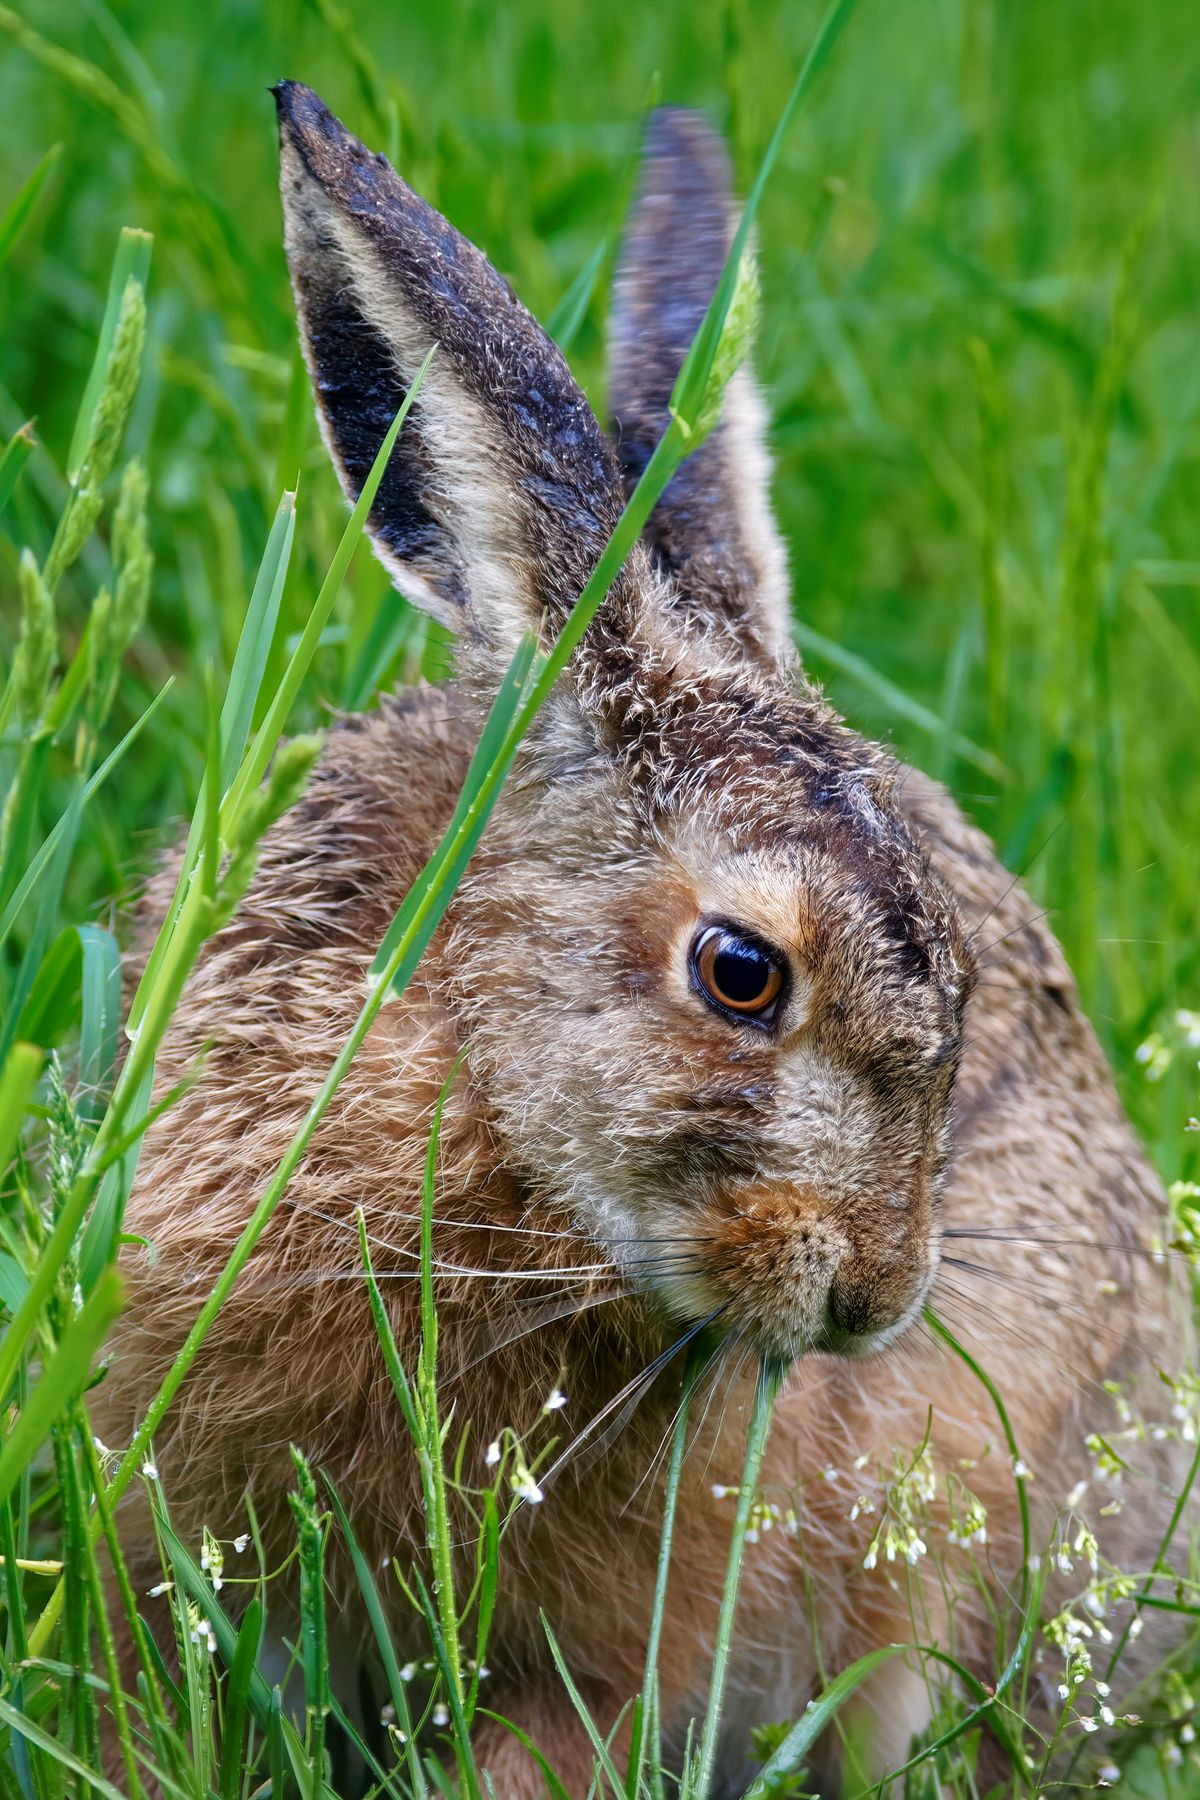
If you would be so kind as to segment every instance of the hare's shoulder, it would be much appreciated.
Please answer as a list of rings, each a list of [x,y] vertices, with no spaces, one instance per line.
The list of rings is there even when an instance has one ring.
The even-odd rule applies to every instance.
[[[160,1071],[186,1070],[203,1045],[209,1066],[232,1060],[240,1076],[229,1088],[240,1092],[247,1056],[261,1069],[323,1054],[348,1029],[362,996],[362,977],[405,894],[439,840],[461,785],[476,729],[467,706],[454,691],[421,686],[385,700],[377,711],[340,720],[330,733],[306,792],[262,839],[256,872],[235,917],[208,941],[187,983],[160,1058]],[[135,983],[175,889],[181,853],[178,848],[163,863],[141,899],[126,969],[127,981]]]
[[[270,962],[380,936],[404,893],[436,845],[450,815],[465,772],[476,729],[457,690],[422,685],[385,697],[375,712],[345,716],[332,728],[304,795],[262,839],[255,876],[235,919],[211,941],[205,960],[227,955],[239,946]],[[174,893],[182,849],[178,844],[162,861],[138,905],[129,966],[135,975]]]

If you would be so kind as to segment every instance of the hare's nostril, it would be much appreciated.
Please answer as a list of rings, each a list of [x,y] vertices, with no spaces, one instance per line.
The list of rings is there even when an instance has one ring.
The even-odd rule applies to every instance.
[[[834,1283],[830,1289],[826,1303],[829,1322],[839,1334],[854,1337],[862,1335],[869,1331],[873,1325],[871,1300],[867,1293],[856,1285]]]

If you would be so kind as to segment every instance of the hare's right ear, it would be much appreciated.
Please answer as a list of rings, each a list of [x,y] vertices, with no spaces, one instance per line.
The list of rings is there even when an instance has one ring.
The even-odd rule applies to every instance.
[[[431,345],[436,352],[391,458],[367,524],[376,548],[401,590],[460,634],[508,651],[525,628],[555,627],[581,590],[619,516],[624,499],[615,455],[558,351],[482,255],[339,123],[310,89],[288,81],[277,87],[287,254],[324,436],[349,496],[356,498],[405,394]]]
[[[611,339],[610,409],[627,487],[632,488],[669,422],[668,404],[681,364],[713,297],[733,236],[735,221],[728,161],[722,142],[699,114],[664,107],[650,117],[640,189],[629,224],[615,286]],[[673,477],[644,534],[662,567],[675,578],[680,606],[699,628],[758,660],[786,661],[790,654],[790,604],[786,556],[770,513],[763,408],[748,369],[737,371],[726,391],[719,426]]]

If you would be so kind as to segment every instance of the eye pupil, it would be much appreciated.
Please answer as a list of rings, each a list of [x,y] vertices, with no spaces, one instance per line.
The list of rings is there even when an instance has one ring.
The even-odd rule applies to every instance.
[[[761,1024],[769,1024],[784,985],[786,964],[782,956],[753,935],[728,927],[711,925],[702,929],[692,943],[692,967],[694,980],[702,996],[717,1010],[738,1015]]]
[[[741,1005],[749,1005],[760,999],[769,981],[773,965],[755,946],[742,941],[726,938],[712,961],[712,974],[715,985],[730,1002]]]

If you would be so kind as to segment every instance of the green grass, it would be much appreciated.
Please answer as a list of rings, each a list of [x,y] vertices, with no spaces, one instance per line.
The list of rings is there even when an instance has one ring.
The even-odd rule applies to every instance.
[[[446,666],[443,638],[396,599],[346,519],[312,420],[280,245],[271,80],[304,78],[476,241],[558,333],[600,411],[607,278],[645,106],[658,96],[705,107],[726,129],[745,191],[819,25],[816,6],[665,2],[632,15],[568,0],[416,7],[267,0],[263,7],[44,1],[0,19],[0,673],[17,672],[0,707],[0,787],[9,793],[0,858],[0,1165],[25,1145],[0,1213],[0,1392],[10,1404],[0,1458],[5,1634],[0,1663],[0,1788],[37,1799],[88,1786],[110,1643],[91,1574],[116,1490],[138,1476],[145,1448],[104,1470],[91,1447],[81,1392],[117,1302],[107,1265],[153,1053],[194,953],[248,876],[256,837],[301,781],[332,708],[368,706],[377,689]],[[1186,2],[863,1],[771,171],[758,218],[764,312],[757,360],[774,417],[777,510],[791,549],[799,643],[850,718],[947,782],[1052,914],[1129,1106],[1189,1219],[1186,1183],[1200,1178],[1198,1077],[1182,1009],[1200,1008],[1200,784],[1194,777],[1200,697],[1200,381],[1194,304],[1200,253],[1200,48]],[[293,1725],[254,1666],[256,1616],[231,1624],[199,1559],[161,1524],[188,1656],[176,1708],[150,1654],[133,1713],[168,1792],[320,1791],[326,1730],[321,1533],[355,1528],[299,1468],[296,1513],[305,1584],[306,1722]],[[482,1793],[466,1739],[485,1645],[474,1634],[523,1450],[508,1444],[493,1487],[475,1494],[483,1572],[467,1618],[445,1594],[416,1596],[448,1710],[460,1792]],[[142,1029],[117,1081],[116,911],[188,818],[197,877],[138,999]],[[428,1476],[431,1532],[445,1531],[431,1304],[422,1367],[391,1372]],[[912,1792],[972,1792],[964,1749],[982,1694],[945,1695],[934,1733],[954,1738],[908,1777]],[[1200,1792],[1200,1773],[1165,1730],[1129,1736],[1128,1791],[1157,1796]],[[464,813],[424,913],[407,915],[380,954],[401,979],[477,821]],[[520,665],[476,772],[483,801],[541,669]],[[638,1767],[656,1792],[653,1664],[640,1699]],[[438,1789],[408,1734],[394,1749],[402,1792]],[[1182,1716],[1187,1664],[1161,1681],[1159,1716]],[[1009,1704],[1024,1690],[1033,1636],[1017,1641]],[[284,730],[295,742],[257,796],[271,748]],[[802,1720],[784,1741],[801,1761],[816,1724]],[[388,1691],[402,1727],[409,1702],[393,1661]],[[363,1605],[378,1635],[386,1629],[362,1564]],[[821,1703],[835,1716],[860,1670]],[[215,1683],[206,1630],[231,1671]],[[65,1584],[36,1565],[66,1560]]]

